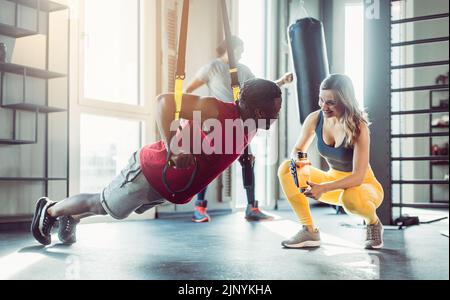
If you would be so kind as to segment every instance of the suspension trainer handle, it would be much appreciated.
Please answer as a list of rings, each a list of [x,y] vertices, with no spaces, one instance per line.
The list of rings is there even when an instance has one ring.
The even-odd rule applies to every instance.
[[[177,194],[185,192],[189,190],[194,182],[198,172],[199,167],[198,164],[196,157],[194,155],[194,169],[190,178],[186,185],[181,189],[177,190],[173,189],[170,185],[167,179],[167,174],[170,168],[174,168],[175,167],[175,163],[171,160],[171,155],[172,153],[170,149],[170,144],[167,149],[167,156],[165,165],[163,170],[162,179],[164,185],[167,190],[174,196]]]

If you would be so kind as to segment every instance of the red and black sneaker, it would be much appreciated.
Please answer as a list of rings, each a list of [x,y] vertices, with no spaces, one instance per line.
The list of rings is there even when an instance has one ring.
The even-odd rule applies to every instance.
[[[49,215],[47,211],[50,207],[54,206],[56,203],[47,198],[43,198],[39,199],[36,205],[35,213],[32,222],[31,231],[35,239],[40,243],[44,245],[51,245],[51,230],[54,224],[57,219]]]
[[[248,205],[245,213],[245,217],[247,221],[254,222],[269,221],[273,221],[275,217],[266,214],[261,211],[258,206],[258,202],[256,201],[254,205],[250,204]]]
[[[207,201],[197,201],[196,204],[193,217],[192,216],[192,221],[196,223],[204,223],[209,222],[211,221],[210,217],[207,213]]]

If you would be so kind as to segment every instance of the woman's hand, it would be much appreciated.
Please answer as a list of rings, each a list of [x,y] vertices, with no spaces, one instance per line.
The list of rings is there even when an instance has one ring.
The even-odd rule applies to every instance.
[[[322,196],[324,193],[328,192],[327,188],[326,188],[325,184],[316,184],[308,181],[307,183],[309,186],[309,187],[304,194],[307,197],[314,199],[318,201]]]

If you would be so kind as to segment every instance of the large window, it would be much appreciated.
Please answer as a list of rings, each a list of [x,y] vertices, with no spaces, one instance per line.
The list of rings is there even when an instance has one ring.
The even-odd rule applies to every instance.
[[[154,67],[154,53],[156,37],[142,23],[153,24],[156,7],[155,3],[139,0],[80,0],[80,39],[78,47],[80,60],[80,83],[78,111],[80,145],[79,168],[79,190],[83,193],[98,193],[126,166],[130,156],[149,140],[149,135],[144,137],[144,132],[150,133],[153,129],[150,125],[150,102],[145,103],[141,100],[153,97],[154,78],[142,78],[150,84],[141,87],[141,74],[147,74],[149,66],[141,63],[141,58]],[[146,31],[141,33],[141,29]]]
[[[265,66],[266,66],[266,7],[266,0],[244,0],[239,2],[239,37],[245,42],[245,50],[243,54],[241,62],[248,66],[257,77],[264,78],[266,74]]]
[[[105,101],[133,105],[140,105],[139,72],[139,44],[139,0],[89,0],[84,2],[84,99]]]
[[[81,136],[80,147],[80,190],[84,193],[99,193],[127,164],[128,160],[133,152],[138,150],[141,144],[142,132],[142,124],[138,121],[113,118],[87,114],[82,114],[80,122],[81,126],[80,132]]]
[[[267,0],[244,0],[239,2],[239,27],[238,34],[245,44],[245,50],[240,62],[249,67],[255,76],[259,78],[266,78],[267,52],[267,31],[266,27],[267,21]],[[263,131],[259,131],[251,146],[252,151],[256,158],[255,171],[255,177],[256,199],[260,201],[262,205],[267,204],[267,171],[268,140],[267,133]],[[247,205],[245,190],[242,183],[242,175],[240,165],[236,169],[235,179],[237,195],[236,196],[237,201],[236,206],[243,207]]]
[[[345,73],[352,78],[355,89],[357,99],[362,107],[364,106],[364,6],[362,2],[360,3],[348,3],[345,7]]]

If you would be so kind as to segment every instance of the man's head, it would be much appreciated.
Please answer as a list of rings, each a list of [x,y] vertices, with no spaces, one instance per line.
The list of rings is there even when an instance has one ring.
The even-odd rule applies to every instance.
[[[239,61],[242,57],[242,55],[244,51],[244,43],[240,38],[236,36],[232,36],[231,39],[231,46],[234,51],[235,59],[237,61]],[[217,53],[219,57],[223,57],[227,55],[227,41],[225,40],[220,43],[220,44],[217,49]]]
[[[278,85],[271,81],[260,79],[253,79],[245,82],[241,90],[239,105],[241,113],[241,117],[245,120],[252,119],[257,122],[258,128],[262,129],[269,130],[271,126],[278,118],[282,103],[282,93]],[[260,122],[260,120],[264,120],[266,122]]]

